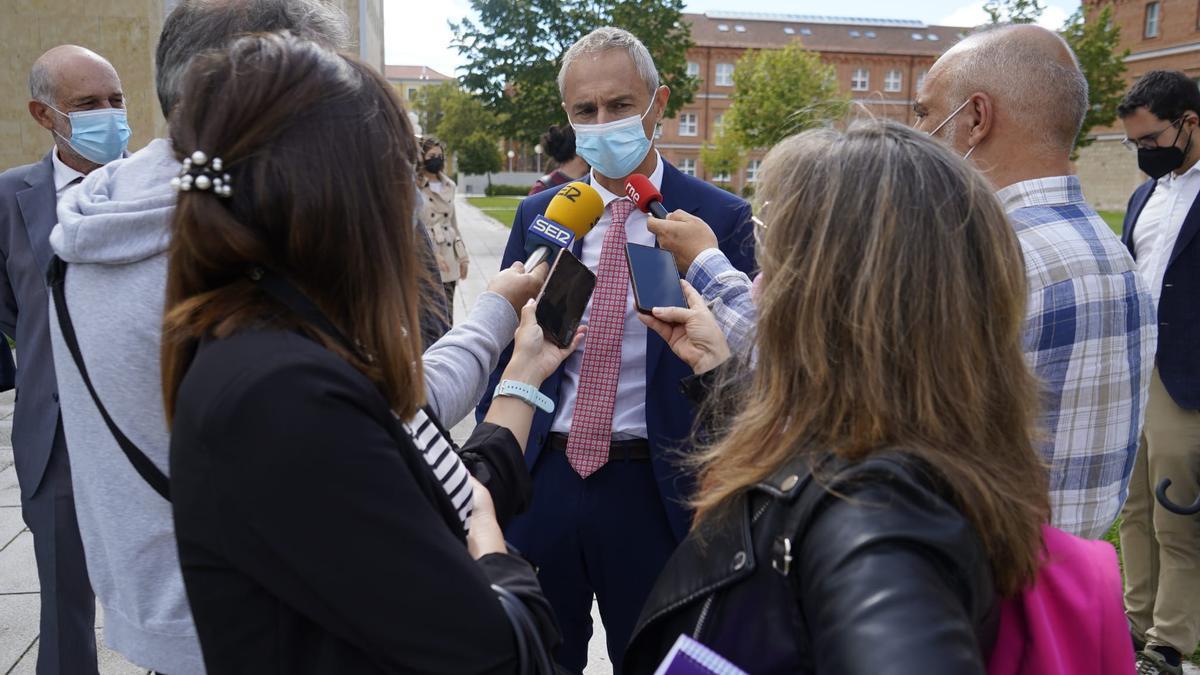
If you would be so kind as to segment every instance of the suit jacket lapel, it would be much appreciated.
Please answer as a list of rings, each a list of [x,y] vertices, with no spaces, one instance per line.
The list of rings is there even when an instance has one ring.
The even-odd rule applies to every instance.
[[[1191,206],[1185,218],[1180,231],[1178,235],[1167,266],[1168,268],[1173,264],[1180,253],[1188,244],[1193,237],[1200,231],[1200,197],[1198,197]]]
[[[52,253],[49,238],[50,232],[57,223],[56,206],[56,191],[53,178],[53,167],[51,155],[47,154],[43,161],[32,170],[25,178],[28,188],[16,194],[17,201],[19,206],[35,260],[39,270],[47,270]]]
[[[1133,230],[1136,225],[1137,221],[1154,190],[1156,186],[1156,182],[1149,182],[1149,188],[1144,191],[1139,190],[1131,204],[1132,208],[1127,217],[1126,223],[1129,225],[1123,229],[1122,235],[1122,239],[1133,256],[1134,253]]]

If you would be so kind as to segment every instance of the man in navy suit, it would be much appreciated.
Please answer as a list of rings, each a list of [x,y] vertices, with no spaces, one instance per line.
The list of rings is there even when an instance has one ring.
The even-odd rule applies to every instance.
[[[31,100],[27,106],[35,121],[49,132],[55,146],[37,163],[14,168],[0,174],[0,250],[4,273],[0,278],[0,331],[16,341],[19,358],[15,381],[17,390],[12,439],[24,519],[33,536],[42,599],[37,673],[98,673],[95,636],[95,602],[88,576],[76,515],[69,461],[63,433],[47,318],[46,270],[52,254],[48,238],[57,221],[56,206],[58,198],[91,171],[123,154],[128,140],[124,98],[118,75],[108,61],[85,48],[67,45],[48,50],[34,65],[30,74]]]
[[[1139,657],[1139,673],[1181,673],[1181,656],[1192,654],[1200,640],[1200,585],[1200,519],[1171,514],[1155,501],[1154,489],[1164,477],[1173,481],[1169,494],[1177,503],[1191,503],[1200,493],[1200,238],[1200,95],[1195,81],[1179,71],[1150,71],[1131,87],[1118,109],[1127,137],[1124,144],[1137,151],[1139,168],[1151,178],[1133,193],[1125,216],[1122,239],[1136,260],[1138,274],[1151,294],[1159,315],[1158,343],[1140,447],[1122,516],[1120,532],[1126,577],[1125,603],[1135,642],[1144,648]]]
[[[687,503],[693,483],[679,463],[687,448],[695,414],[680,390],[680,381],[691,371],[637,319],[625,261],[625,243],[656,245],[643,214],[625,198],[624,179],[635,172],[647,176],[663,195],[665,208],[690,212],[710,224],[721,248],[736,267],[749,273],[754,268],[752,228],[748,204],[724,191],[682,173],[664,161],[652,146],[653,131],[663,115],[669,96],[644,45],[625,30],[605,26],[582,38],[564,56],[558,82],[564,108],[576,134],[577,151],[593,168],[587,179],[603,198],[605,210],[594,229],[573,247],[576,255],[598,275],[587,317],[588,331],[584,344],[541,389],[555,404],[554,412],[535,415],[526,454],[534,479],[534,501],[529,511],[509,528],[508,537],[540,570],[540,582],[559,619],[565,640],[557,655],[560,665],[579,673],[586,664],[594,594],[607,632],[609,656],[617,670],[639,611],[657,576],[691,522]],[[518,208],[502,265],[525,258],[525,233],[532,219],[543,213],[556,191],[546,191],[526,199]],[[506,354],[491,379],[494,388],[507,362]],[[481,417],[490,405],[490,394],[479,404]]]

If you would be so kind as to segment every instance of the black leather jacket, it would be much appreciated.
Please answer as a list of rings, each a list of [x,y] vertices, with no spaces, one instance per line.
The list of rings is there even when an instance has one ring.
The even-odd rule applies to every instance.
[[[799,458],[739,498],[727,512],[694,528],[667,564],[643,610],[623,663],[625,673],[652,673],[680,634],[688,634],[750,673],[982,674],[995,637],[997,612],[990,566],[981,542],[969,522],[942,494],[934,475],[904,453],[888,451],[851,466],[821,467],[821,482],[813,481],[805,458]]]

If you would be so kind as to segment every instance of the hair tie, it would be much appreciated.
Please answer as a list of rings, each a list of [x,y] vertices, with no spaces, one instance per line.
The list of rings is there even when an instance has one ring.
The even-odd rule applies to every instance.
[[[218,157],[213,157],[210,162],[208,157],[203,151],[197,150],[183,160],[181,172],[170,180],[170,185],[178,191],[185,192],[195,189],[201,191],[210,191],[219,197],[230,198],[233,192],[230,174],[222,173],[223,167],[223,161]]]

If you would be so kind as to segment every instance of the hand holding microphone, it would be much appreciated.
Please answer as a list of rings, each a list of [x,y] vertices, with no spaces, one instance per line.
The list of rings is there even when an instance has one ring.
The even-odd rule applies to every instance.
[[[661,203],[662,195],[649,179],[639,174],[634,174],[626,179],[626,193],[639,209],[648,214],[647,225],[649,231],[656,236],[660,247],[674,254],[680,274],[685,274],[697,256],[706,249],[718,247],[718,240],[710,227],[701,219],[680,209],[669,213]]]
[[[598,192],[588,184],[580,181],[574,181],[563,186],[551,200],[544,215],[538,215],[530,225],[526,235],[526,252],[528,256],[525,263],[525,269],[531,270],[555,255],[559,249],[568,248],[579,238],[586,236],[598,221],[604,210],[604,204]]]

